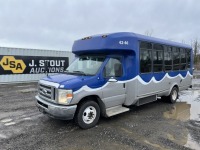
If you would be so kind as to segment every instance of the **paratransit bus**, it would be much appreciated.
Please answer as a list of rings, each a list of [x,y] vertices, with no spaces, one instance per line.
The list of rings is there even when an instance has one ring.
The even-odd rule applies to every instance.
[[[79,126],[84,129],[94,127],[101,116],[108,117],[125,112],[130,110],[129,106],[134,105],[138,106],[155,101],[159,98],[164,97],[171,103],[175,103],[178,98],[179,91],[191,88],[193,70],[192,55],[192,48],[188,45],[137,34],[126,32],[96,35],[83,38],[74,42],[72,51],[75,55],[75,59],[67,69],[65,72],[43,78],[39,81],[38,94],[36,97],[39,110],[54,118],[67,120],[74,119]]]

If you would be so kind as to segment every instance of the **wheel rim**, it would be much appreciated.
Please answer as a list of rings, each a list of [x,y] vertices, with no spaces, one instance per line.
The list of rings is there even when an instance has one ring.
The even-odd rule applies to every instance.
[[[172,95],[172,99],[174,102],[177,98],[177,94],[178,94],[176,90],[173,90]]]
[[[83,112],[82,118],[84,122],[84,123],[89,124],[93,122],[95,120],[97,113],[96,109],[92,106],[88,106]]]

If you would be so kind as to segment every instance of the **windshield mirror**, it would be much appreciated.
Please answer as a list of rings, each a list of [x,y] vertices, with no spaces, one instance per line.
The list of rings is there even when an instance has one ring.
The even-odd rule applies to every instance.
[[[95,75],[104,61],[105,60],[105,56],[80,56],[67,68],[66,72],[69,73],[85,75]]]

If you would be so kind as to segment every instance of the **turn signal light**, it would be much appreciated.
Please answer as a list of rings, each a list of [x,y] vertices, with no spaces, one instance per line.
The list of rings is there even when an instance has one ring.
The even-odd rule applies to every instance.
[[[72,93],[68,93],[66,96],[68,97],[66,98],[72,98],[73,96],[73,94]]]

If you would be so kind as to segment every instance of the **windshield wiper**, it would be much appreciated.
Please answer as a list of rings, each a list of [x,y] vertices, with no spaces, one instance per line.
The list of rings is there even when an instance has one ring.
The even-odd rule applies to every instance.
[[[78,71],[73,71],[73,73],[79,73],[77,74],[87,75],[82,71],[80,71],[76,70]]]
[[[71,74],[80,74],[86,76],[87,75],[92,76],[92,74],[87,74],[82,71],[76,70],[72,72],[70,72],[67,70],[66,70],[62,73]]]
[[[68,72],[70,71],[66,70],[62,73],[69,74],[75,74],[72,72]]]

